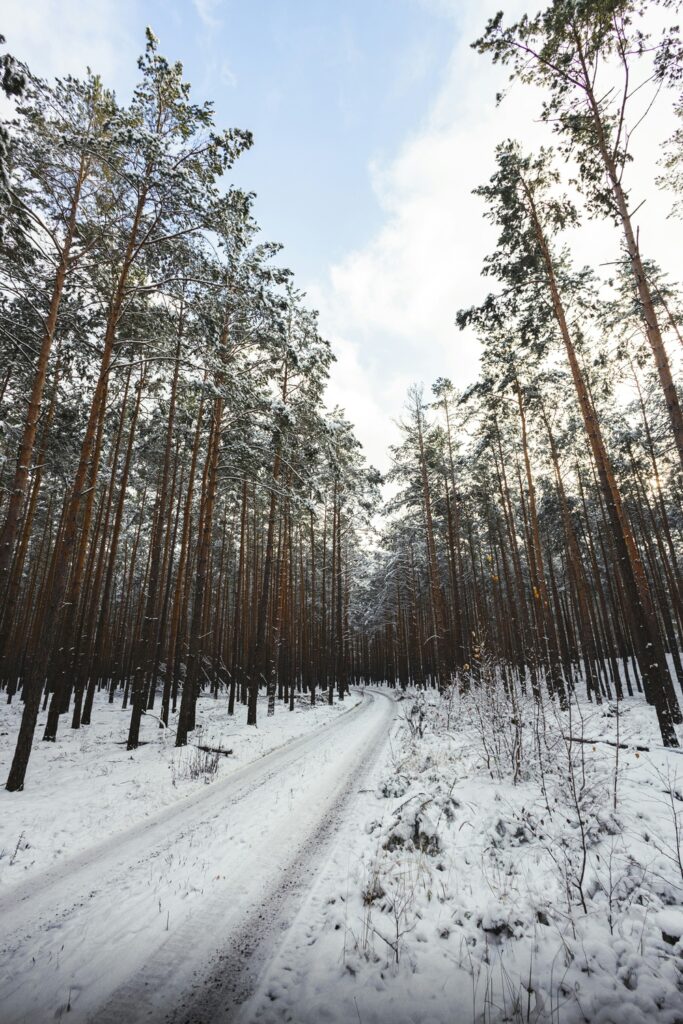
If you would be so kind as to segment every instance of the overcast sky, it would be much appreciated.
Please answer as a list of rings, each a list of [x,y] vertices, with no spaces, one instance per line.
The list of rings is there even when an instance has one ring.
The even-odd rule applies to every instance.
[[[408,384],[448,376],[461,386],[471,381],[477,370],[477,344],[452,326],[456,310],[479,300],[488,288],[480,276],[481,262],[494,240],[472,188],[491,175],[495,143],[511,135],[531,145],[547,138],[537,121],[537,96],[517,86],[500,108],[494,98],[503,81],[502,73],[468,47],[501,5],[509,17],[537,7],[522,0],[138,0],[2,0],[0,27],[10,50],[40,74],[80,73],[90,64],[125,100],[136,77],[136,57],[144,46],[144,27],[151,25],[166,56],[183,61],[197,99],[214,99],[219,123],[253,130],[256,145],[236,166],[232,180],[257,193],[256,216],[266,237],[284,243],[283,259],[320,313],[322,333],[332,342],[337,358],[328,400],[344,405],[372,462],[384,470]],[[672,125],[666,98],[641,133],[631,178],[636,201],[644,200],[642,249],[678,275],[680,223],[666,220],[671,200],[652,186],[661,145]],[[575,238],[578,259],[596,264],[616,257],[618,238],[610,227],[587,225]]]

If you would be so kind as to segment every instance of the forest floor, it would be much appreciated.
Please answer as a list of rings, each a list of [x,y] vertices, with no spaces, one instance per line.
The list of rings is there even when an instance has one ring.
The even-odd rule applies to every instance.
[[[661,748],[654,713],[638,697],[596,706],[577,699],[567,711],[518,693],[514,716],[503,687],[489,682],[485,701],[479,695],[365,691],[341,705],[262,715],[258,731],[226,720],[224,701],[200,701],[201,744],[234,749],[230,757],[219,756],[215,773],[194,749],[176,752],[151,718],[145,721],[145,745],[132,756],[125,751],[126,716],[103,704],[91,735],[61,732],[56,744],[38,744],[25,793],[0,795],[0,1003],[2,1024],[31,1024],[51,1020],[167,1024],[488,1024],[501,1021],[559,1024],[682,1024],[683,1014],[683,754]]]
[[[214,745],[230,744],[236,753],[221,760],[219,774],[187,780],[183,766],[193,753],[161,749],[157,723],[150,719],[146,725],[148,744],[131,755],[115,745],[125,739],[125,716],[98,707],[91,736],[63,730],[56,744],[37,744],[25,792],[0,796],[4,880],[0,888],[0,1003],[2,1024],[68,1019],[107,1021],[161,1020],[181,1010],[197,985],[205,997],[215,959],[240,946],[243,927],[249,937],[281,927],[280,916],[290,905],[281,898],[300,867],[311,879],[328,830],[335,832],[335,817],[381,749],[393,717],[393,703],[383,697],[353,695],[341,705],[301,709],[292,713],[279,706],[270,722],[264,712],[258,730],[219,721],[219,706],[225,721],[225,702],[200,701],[201,734]],[[240,972],[234,968],[226,977],[236,986]],[[244,995],[251,989],[246,977],[239,979]],[[259,934],[259,948],[267,949],[266,934]],[[226,1006],[233,998],[229,991],[220,996]]]
[[[490,1024],[496,1021],[609,1024],[682,1024],[683,1013],[683,755],[661,748],[655,716],[640,698],[596,707],[579,701],[564,713],[550,703],[540,710],[520,695],[515,728],[506,696],[494,685],[484,701],[453,693],[443,702],[429,694],[408,694],[401,703],[389,770],[355,810],[355,822],[316,880],[316,884],[239,1020],[243,1024],[335,1024],[348,1021],[363,1024]]]
[[[40,714],[24,792],[12,795],[0,787],[0,893],[61,861],[183,799],[189,799],[206,784],[223,779],[242,766],[299,737],[330,722],[361,699],[353,692],[341,703],[329,705],[322,699],[311,708],[309,699],[298,698],[293,712],[278,702],[275,715],[268,718],[265,695],[259,700],[257,729],[246,726],[246,707],[238,704],[233,718],[226,715],[226,699],[202,695],[197,706],[197,726],[187,747],[175,749],[173,720],[168,731],[161,728],[154,712],[142,718],[140,747],[133,753],[126,750],[130,711],[122,710],[120,703],[109,704],[104,694],[96,701],[90,726],[72,731],[68,714],[62,717],[56,743],[40,742],[47,713]],[[7,777],[23,707],[19,700],[10,705],[0,702],[0,784]],[[226,755],[199,750],[200,746],[231,752]]]

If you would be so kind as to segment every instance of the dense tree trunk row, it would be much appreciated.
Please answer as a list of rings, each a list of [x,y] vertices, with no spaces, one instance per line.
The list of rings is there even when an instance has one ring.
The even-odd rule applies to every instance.
[[[47,713],[41,739],[55,743],[66,723],[76,730],[90,725],[98,700],[119,701],[130,712],[127,749],[139,746],[143,717],[152,710],[164,728],[176,724],[176,744],[185,746],[196,726],[200,695],[225,696],[228,715],[245,703],[250,724],[256,725],[259,692],[294,708],[297,693],[315,701],[318,688],[343,696],[348,686],[348,561],[378,478],[366,468],[349,425],[339,411],[327,412],[323,396],[332,354],[284,271],[272,263],[280,247],[257,242],[249,195],[219,186],[222,174],[251,141],[247,132],[212,133],[212,108],[191,103],[180,65],[166,63],[151,32],[141,64],[142,79],[128,108],[119,107],[96,78],[49,87],[30,78],[11,148],[13,171],[10,213],[24,226],[3,240],[2,342],[16,369],[3,383],[3,458],[0,497],[0,687],[24,705],[7,789],[22,789],[41,708]]]
[[[0,374],[0,688],[23,709],[7,788],[22,789],[41,711],[45,711],[43,742],[90,725],[99,701],[119,702],[129,714],[127,749],[139,746],[144,716],[151,711],[182,747],[192,739],[200,696],[224,697],[228,715],[244,706],[247,723],[257,725],[261,695],[268,709],[343,697],[353,683],[476,688],[497,672],[512,695],[520,686],[565,708],[580,686],[595,703],[641,693],[655,711],[664,743],[676,746],[683,678],[681,565],[683,430],[677,373],[680,362],[680,303],[658,268],[641,254],[635,207],[624,181],[633,131],[631,78],[636,61],[654,61],[642,87],[679,82],[674,45],[642,46],[632,0],[609,5],[553,4],[543,14],[508,27],[496,16],[475,46],[544,90],[543,116],[557,131],[563,159],[575,162],[574,199],[561,195],[559,162],[548,149],[529,157],[512,141],[497,147],[495,173],[478,191],[499,238],[483,269],[499,290],[457,316],[459,327],[475,329],[482,351],[480,379],[463,393],[442,378],[434,385],[431,405],[413,388],[389,476],[396,489],[377,531],[378,483],[341,411],[324,407],[332,351],[277,258],[279,246],[260,241],[249,194],[225,185],[226,173],[252,140],[243,130],[216,132],[211,104],[194,104],[180,65],[167,63],[150,31],[131,103],[121,106],[96,75],[46,84],[22,74],[17,122],[0,134],[0,345],[7,370]],[[573,267],[561,234],[584,216],[607,216],[618,229],[622,250],[613,281]],[[624,85],[602,90],[602,75],[615,76],[615,63]]]

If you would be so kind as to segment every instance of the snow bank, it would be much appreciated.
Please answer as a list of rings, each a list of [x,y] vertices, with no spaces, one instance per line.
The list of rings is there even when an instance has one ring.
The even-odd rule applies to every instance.
[[[360,1021],[364,1024],[457,1024],[464,1022],[516,1021],[609,1024],[672,1024],[683,1020],[683,871],[680,842],[683,835],[683,757],[674,751],[635,749],[656,744],[656,722],[650,708],[636,699],[615,705],[575,705],[565,712],[550,704],[539,707],[520,694],[515,721],[490,717],[503,700],[453,694],[442,700],[434,695],[408,695],[391,759],[358,810],[354,835],[328,867],[243,1019],[267,1024]]]

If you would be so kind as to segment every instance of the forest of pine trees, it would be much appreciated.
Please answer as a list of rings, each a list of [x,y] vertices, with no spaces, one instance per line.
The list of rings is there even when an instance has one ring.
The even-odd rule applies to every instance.
[[[680,36],[645,34],[647,5],[636,0],[555,0],[543,14],[511,24],[496,16],[474,46],[543,96],[541,115],[557,136],[556,148],[530,153],[513,140],[500,143],[492,178],[477,190],[482,213],[495,227],[498,240],[483,269],[492,291],[481,305],[457,311],[457,326],[476,331],[482,350],[480,377],[463,391],[445,378],[410,392],[389,474],[394,494],[378,527],[380,475],[369,466],[343,412],[325,407],[325,386],[333,353],[279,258],[280,246],[260,241],[252,213],[253,195],[229,186],[230,167],[253,142],[247,130],[217,128],[211,105],[194,101],[180,65],[167,63],[150,31],[132,100],[123,106],[96,74],[47,83],[5,57],[1,84],[16,112],[0,137],[1,292],[0,297],[0,687],[24,707],[7,789],[22,790],[33,743],[56,740],[59,729],[87,728],[101,698],[130,711],[128,749],[138,746],[142,716],[150,712],[187,744],[200,692],[216,694],[231,715],[240,702],[255,725],[259,692],[293,706],[296,693],[331,701],[362,681],[400,686],[482,688],[498,672],[508,688],[547,693],[562,706],[576,687],[596,702],[641,692],[655,709],[664,745],[677,746],[675,727],[683,721],[674,683],[683,684],[681,561],[683,434],[680,386],[683,305],[648,247],[647,216],[628,184],[634,168],[632,140],[654,97],[683,114]],[[615,227],[614,259],[608,267],[582,268],[572,260],[571,240],[588,218],[604,219]],[[666,143],[659,185],[681,201],[683,129]],[[44,732],[35,734],[41,707],[48,712]]]
[[[249,722],[256,725],[258,689],[267,688],[270,713],[276,698],[293,702],[295,688],[332,702],[334,686],[342,698],[350,677],[349,598],[358,534],[376,501],[377,474],[367,468],[348,422],[322,404],[332,353],[286,271],[277,265],[279,246],[257,241],[251,195],[224,185],[225,174],[252,141],[248,131],[215,129],[211,105],[194,103],[180,65],[167,63],[150,31],[131,103],[121,107],[97,75],[47,84],[25,74],[7,151],[2,277],[2,518],[0,554],[2,684],[11,702],[20,690],[24,711],[7,789],[22,789],[40,706],[49,710],[42,740],[54,741],[60,727],[86,728],[99,690],[130,709],[129,750],[138,746],[142,714],[152,711],[166,727],[174,721],[178,746],[187,743],[200,690],[225,693],[230,714],[238,701],[248,704]]]
[[[499,237],[482,270],[495,286],[482,305],[458,311],[457,326],[475,328],[482,350],[480,379],[463,391],[444,378],[435,382],[429,400],[419,388],[411,391],[391,474],[399,488],[366,602],[384,612],[369,630],[370,673],[374,678],[446,687],[455,671],[462,687],[479,686],[500,672],[511,696],[519,686],[537,694],[541,687],[562,705],[577,686],[595,703],[641,692],[655,709],[664,745],[679,746],[674,727],[683,721],[673,679],[683,684],[681,578],[680,574],[683,479],[683,416],[675,377],[682,353],[680,298],[647,249],[647,215],[639,212],[643,243],[633,219],[643,199],[629,193],[633,137],[657,98],[683,113],[681,43],[677,29],[648,37],[642,18],[655,4],[594,0],[551,4],[542,14],[508,25],[499,13],[473,47],[511,68],[511,79],[542,90],[541,117],[557,136],[557,148],[529,154],[514,140],[499,144],[492,179],[476,190]],[[606,269],[575,266],[566,236],[581,231],[582,218],[604,219],[616,227],[614,258]],[[681,130],[667,141],[659,186],[681,196]],[[575,169],[570,182],[560,176],[565,164]]]

